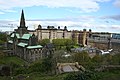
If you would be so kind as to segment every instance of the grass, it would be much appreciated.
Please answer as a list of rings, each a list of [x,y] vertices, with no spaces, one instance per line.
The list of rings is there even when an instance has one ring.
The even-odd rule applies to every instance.
[[[96,73],[97,77],[96,80],[119,80],[120,78],[120,70],[116,70],[112,71],[99,72]]]
[[[65,74],[53,75],[49,76],[51,75],[44,75],[36,74],[35,74],[28,75],[31,77],[25,79],[28,80],[64,80],[64,77],[67,75]]]
[[[9,57],[11,56],[3,56],[5,57],[1,57],[0,60],[0,64],[7,64],[14,63],[18,65],[22,65],[27,61],[23,61],[25,60],[18,58],[20,57],[13,56]]]
[[[64,78],[67,74],[52,75],[48,75],[43,73],[33,73],[35,72],[28,74],[22,74],[20,75],[28,76],[30,76],[25,79],[26,80],[64,80]],[[115,70],[111,71],[99,72],[94,73],[97,75],[96,79],[92,79],[95,80],[119,80],[120,78],[120,70]],[[23,60],[18,57],[14,56],[8,57],[10,56],[3,56],[5,57],[1,57],[0,60],[0,64],[7,64],[14,63],[21,66],[22,65],[26,63],[27,62]],[[0,75],[0,80],[10,80],[11,80],[9,75],[9,77],[3,76],[5,77],[1,76]],[[16,79],[16,77],[19,75],[17,75],[13,77],[15,77],[15,79],[12,79],[12,80],[17,80]]]

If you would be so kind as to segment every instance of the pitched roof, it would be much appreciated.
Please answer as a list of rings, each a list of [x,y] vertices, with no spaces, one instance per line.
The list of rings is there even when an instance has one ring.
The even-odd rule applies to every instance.
[[[20,38],[20,36],[17,32],[16,34],[17,38]],[[12,39],[15,35],[15,33],[14,33],[9,37],[12,37]]]
[[[20,38],[24,39],[28,39],[33,35],[31,34],[25,34]]]
[[[29,46],[26,48],[30,49],[37,48],[42,48],[42,46],[41,45],[38,45],[34,46]]]
[[[19,46],[24,47],[29,44],[20,42],[18,45]]]
[[[22,10],[20,22],[20,27],[25,27],[25,20],[24,15],[24,11]]]

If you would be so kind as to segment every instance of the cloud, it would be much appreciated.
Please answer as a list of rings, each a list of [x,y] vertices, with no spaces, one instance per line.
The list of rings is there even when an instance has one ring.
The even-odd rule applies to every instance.
[[[82,15],[84,16],[72,17],[61,18],[51,19],[29,19],[25,21],[75,21],[77,22],[82,21],[80,22],[86,21],[90,21],[88,22],[93,21],[95,20],[93,19],[97,17],[93,16],[85,15],[86,16]]]
[[[2,10],[5,12],[17,12],[15,10],[7,9]]]
[[[120,30],[120,25],[111,25],[110,29],[111,27],[111,29]]]
[[[8,10],[16,7],[19,8],[27,7],[36,6],[43,6],[52,7],[59,8],[57,7],[75,8],[82,10],[80,11],[89,12],[94,12],[98,10],[99,10],[100,6],[99,7],[99,3],[110,1],[111,0],[0,0],[0,10],[3,10],[7,9]]]
[[[48,25],[53,26],[55,26],[57,29],[58,25],[59,27],[60,25],[63,30],[64,26],[67,26],[68,30],[83,30],[84,28],[88,30],[91,29],[93,30],[91,31],[100,32],[116,32],[114,33],[119,32],[120,34],[120,25],[114,24],[109,25],[100,23],[100,24],[93,23],[95,22],[93,21],[94,22],[84,21],[86,22],[82,21],[84,22],[78,21],[63,21],[65,20],[59,21],[50,20],[52,21],[49,20],[49,21],[42,20],[44,21],[37,20],[39,21],[35,20],[30,20],[32,21],[28,20],[30,21],[26,21],[26,27],[27,25],[29,30],[33,30],[36,29],[39,24],[41,24],[43,28],[47,28]],[[17,29],[17,26],[19,26],[19,21],[16,21],[6,20],[4,21],[0,21],[0,27],[3,27],[0,29],[7,31],[5,30],[9,31],[7,30],[12,30]]]
[[[113,3],[116,7],[120,8],[120,0],[115,0],[115,2]]]
[[[4,12],[0,12],[0,14],[4,14]]]
[[[110,19],[118,21],[120,21],[120,15],[112,15],[110,16],[102,16],[101,19]]]

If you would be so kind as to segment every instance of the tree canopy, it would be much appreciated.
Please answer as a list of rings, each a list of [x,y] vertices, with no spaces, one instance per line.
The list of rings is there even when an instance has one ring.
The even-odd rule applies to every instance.
[[[39,41],[39,44],[43,46],[44,46],[48,43],[50,43],[50,39],[41,39],[43,40]]]

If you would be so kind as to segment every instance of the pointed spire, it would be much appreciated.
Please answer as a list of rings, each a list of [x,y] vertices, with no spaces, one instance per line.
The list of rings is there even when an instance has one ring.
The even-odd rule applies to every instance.
[[[20,27],[25,27],[25,23],[24,12],[22,8],[22,10],[20,22]]]

